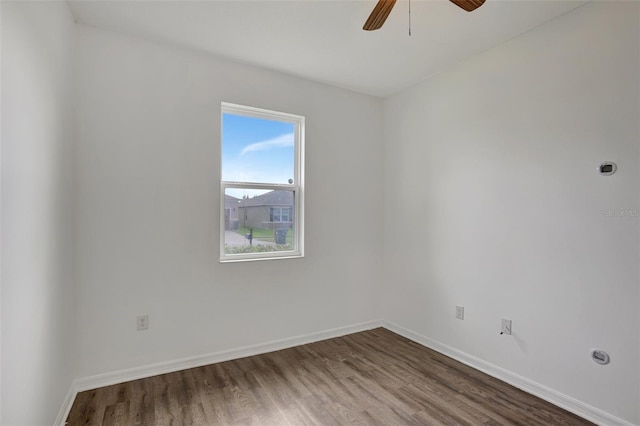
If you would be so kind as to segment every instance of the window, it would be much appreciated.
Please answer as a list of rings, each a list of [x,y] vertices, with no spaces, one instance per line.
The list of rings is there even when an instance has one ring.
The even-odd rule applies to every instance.
[[[271,207],[270,222],[289,222],[291,215],[291,208]]]
[[[303,211],[304,117],[291,114],[226,103],[222,103],[221,130],[221,221],[220,258],[222,262],[248,260],[303,257]]]

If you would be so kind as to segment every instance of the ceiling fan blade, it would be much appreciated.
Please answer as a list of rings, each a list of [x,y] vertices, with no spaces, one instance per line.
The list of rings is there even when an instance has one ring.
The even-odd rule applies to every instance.
[[[479,7],[482,6],[485,1],[486,0],[449,0],[453,3],[466,11],[470,12],[473,11]]]
[[[363,27],[363,29],[368,31],[375,30],[381,28],[391,11],[397,0],[379,0]]]

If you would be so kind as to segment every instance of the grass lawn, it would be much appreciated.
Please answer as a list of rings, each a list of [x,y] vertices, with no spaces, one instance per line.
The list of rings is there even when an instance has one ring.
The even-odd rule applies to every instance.
[[[270,229],[258,228],[253,228],[253,237],[260,240],[273,242],[275,241],[274,234],[274,230]],[[239,227],[235,232],[243,236],[244,236],[250,232],[250,228],[244,227]],[[292,244],[293,240],[293,230],[289,229],[286,236],[286,244]]]

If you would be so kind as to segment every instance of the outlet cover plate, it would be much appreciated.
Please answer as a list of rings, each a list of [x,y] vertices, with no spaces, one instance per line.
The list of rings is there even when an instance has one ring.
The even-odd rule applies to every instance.
[[[511,335],[512,333],[512,320],[510,319],[503,318],[501,321],[501,334]]]
[[[464,319],[464,306],[460,305],[456,305],[456,318],[462,320]]]
[[[140,331],[144,330],[148,330],[149,326],[149,320],[148,315],[144,314],[146,315],[138,315],[137,318],[137,330]]]

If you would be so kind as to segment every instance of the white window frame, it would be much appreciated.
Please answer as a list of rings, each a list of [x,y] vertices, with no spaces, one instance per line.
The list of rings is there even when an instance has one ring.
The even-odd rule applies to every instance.
[[[271,211],[270,212],[271,220],[272,218],[271,222],[278,223],[286,223],[291,222],[292,216],[292,209],[293,208],[289,207],[275,206],[277,207],[270,207]],[[278,210],[279,212],[278,216],[279,220],[277,221],[273,220],[274,215],[272,211]],[[288,220],[284,221],[282,219],[284,210],[288,214],[286,215]]]
[[[304,151],[305,117],[297,115],[225,102],[221,102],[220,119],[221,126],[220,141],[220,172],[219,176],[220,190],[220,262],[224,263],[229,262],[298,258],[304,256]],[[285,122],[294,124],[294,175],[292,184],[274,184],[255,182],[222,181],[222,130],[223,114],[231,114]],[[253,253],[225,254],[225,222],[224,218],[225,202],[225,193],[227,188],[237,188],[293,191],[294,201],[292,212],[294,220],[293,225],[294,236],[292,241],[294,249],[287,251]]]

